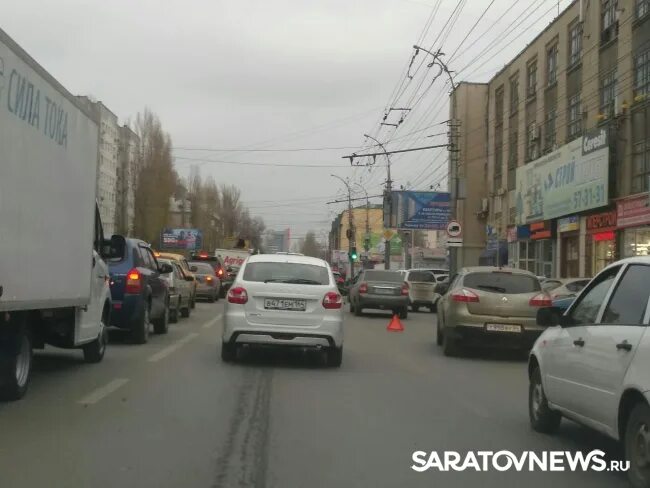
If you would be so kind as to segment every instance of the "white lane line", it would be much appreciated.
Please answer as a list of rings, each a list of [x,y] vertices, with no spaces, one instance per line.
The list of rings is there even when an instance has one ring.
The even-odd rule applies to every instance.
[[[156,362],[165,358],[177,350],[185,344],[193,339],[200,334],[194,333],[190,333],[169,346],[154,354],[148,358],[148,362]]]
[[[117,390],[129,381],[129,379],[123,378],[118,378],[111,381],[102,387],[98,388],[82,399],[78,402],[79,404],[88,405],[96,404],[104,398]]]
[[[212,327],[213,326],[221,319],[223,315],[221,314],[219,314],[213,319],[202,325],[203,329],[207,329]]]

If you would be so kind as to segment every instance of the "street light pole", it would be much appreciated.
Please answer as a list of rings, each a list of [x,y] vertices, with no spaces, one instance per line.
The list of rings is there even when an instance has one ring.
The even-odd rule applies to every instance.
[[[368,254],[370,247],[370,236],[369,213],[370,208],[369,205],[369,197],[366,189],[360,184],[356,183],[357,186],[365,193],[366,199],[366,219],[365,232],[364,245],[364,249]]]
[[[356,246],[356,242],[354,225],[352,203],[352,193],[351,188],[348,181],[336,175],[332,174],[331,176],[340,180],[344,184],[347,189],[348,195],[348,222],[349,226],[347,238],[348,238],[348,246],[349,268],[349,279],[352,279],[354,275],[354,262],[352,258],[352,249]]]

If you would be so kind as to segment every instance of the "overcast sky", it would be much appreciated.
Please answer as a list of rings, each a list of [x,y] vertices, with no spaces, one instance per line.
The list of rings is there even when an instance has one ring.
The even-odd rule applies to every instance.
[[[344,204],[328,205],[324,202],[343,196],[342,185],[331,173],[362,183],[370,195],[377,195],[386,176],[384,158],[378,158],[375,168],[351,168],[349,162],[340,158],[364,145],[363,133],[371,133],[394,149],[445,143],[445,125],[434,125],[448,119],[447,101],[449,89],[443,76],[430,85],[438,69],[421,67],[393,106],[412,108],[398,129],[378,126],[384,110],[413,53],[412,44],[440,48],[450,57],[492,0],[446,0],[64,0],[23,0],[3,3],[1,27],[74,94],[91,94],[115,112],[123,124],[147,106],[159,115],[174,144],[178,173],[186,175],[191,164],[201,164],[202,175],[213,175],[218,182],[237,184],[253,214],[262,216],[270,229],[290,226],[295,237],[312,229],[324,235],[333,216],[344,208]],[[486,81],[557,15],[557,0],[496,0],[448,64],[459,73],[456,80]],[[445,150],[439,149],[393,157],[393,179],[399,184],[419,189],[446,188]],[[274,151],[275,149],[338,148],[318,151]],[[274,164],[323,165],[328,167],[281,167]],[[209,162],[205,160],[266,164],[262,166]],[[436,12],[423,40],[420,36],[432,13]],[[414,72],[425,56],[420,52],[410,72]],[[393,111],[386,122],[398,122],[400,114]],[[460,16],[446,25],[454,10]],[[253,147],[272,151],[243,152]],[[571,1],[562,0],[559,8],[564,9]],[[225,149],[241,149],[235,152],[216,151]]]

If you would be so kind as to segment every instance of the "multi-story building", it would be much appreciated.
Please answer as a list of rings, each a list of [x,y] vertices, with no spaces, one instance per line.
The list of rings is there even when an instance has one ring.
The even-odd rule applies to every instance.
[[[135,194],[140,167],[141,160],[139,152],[140,141],[138,135],[130,128],[126,125],[119,128],[119,147],[118,151],[119,159],[119,164],[117,170],[116,215],[116,231],[121,234],[132,236],[134,231],[135,203]]]
[[[476,132],[488,131],[483,157],[487,161],[486,190],[489,209],[486,228],[493,229],[497,240],[508,243],[508,264],[543,275],[567,276],[592,275],[617,258],[650,253],[650,209],[647,205],[650,171],[650,0],[603,0],[588,2],[575,0],[520,53],[489,81],[484,128]],[[461,126],[467,123],[462,114],[458,117]],[[475,137],[471,130],[465,136]],[[459,163],[464,164],[462,152]]]
[[[117,186],[118,153],[119,141],[119,129],[117,116],[112,112],[101,102],[92,100],[85,96],[76,97],[88,107],[99,127],[99,152],[97,174],[97,195],[100,214],[102,221],[105,235],[109,236],[116,232],[115,220],[116,216]]]

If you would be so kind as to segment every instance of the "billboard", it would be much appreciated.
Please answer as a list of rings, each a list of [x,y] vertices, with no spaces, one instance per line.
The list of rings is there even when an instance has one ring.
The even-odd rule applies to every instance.
[[[403,230],[444,230],[450,219],[451,211],[450,194],[442,192],[395,191],[394,191],[384,205],[384,213],[385,227]]]
[[[604,127],[585,134],[582,138],[575,140],[544,156],[517,169],[515,202],[516,212],[516,223],[520,225],[536,221],[552,219],[603,206],[608,204],[608,173],[609,153],[608,134]]]
[[[165,228],[161,234],[161,249],[174,249],[197,250],[201,249],[202,245],[202,232],[198,229],[172,228]]]

